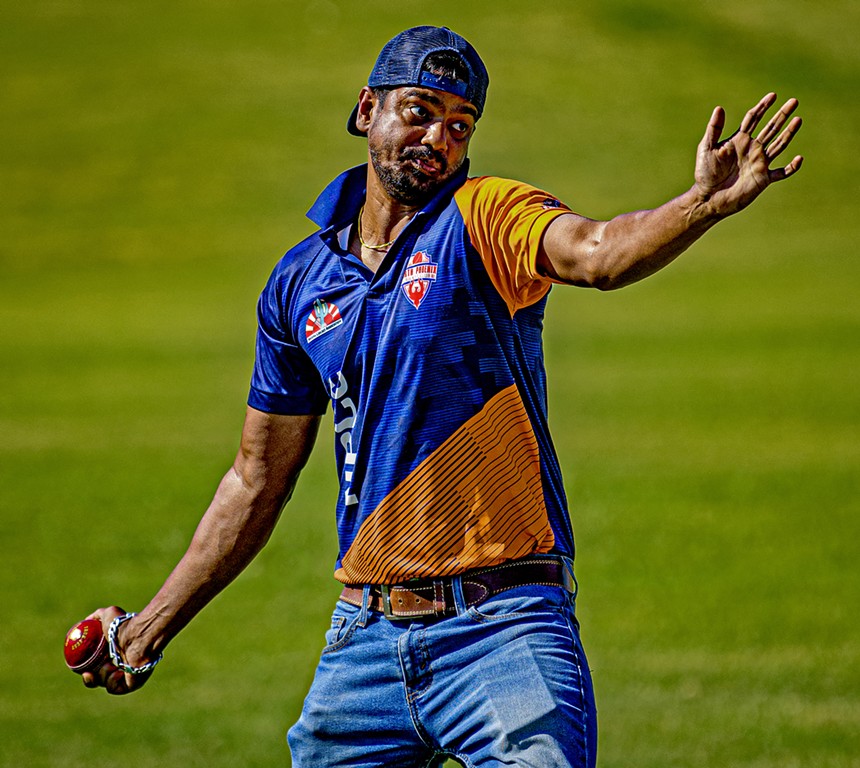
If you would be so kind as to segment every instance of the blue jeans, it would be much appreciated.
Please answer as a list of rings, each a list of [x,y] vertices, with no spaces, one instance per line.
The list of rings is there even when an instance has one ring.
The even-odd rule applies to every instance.
[[[294,768],[327,768],[337,766],[360,768],[427,768],[440,765],[450,756],[469,768],[507,766],[542,768],[593,768],[596,761],[596,713],[590,675],[580,640],[572,597],[560,587],[527,586],[510,589],[476,606],[466,608],[459,579],[454,579],[458,613],[448,618],[392,621],[367,608],[367,589],[362,608],[338,601],[315,676],[299,719],[288,735]]]

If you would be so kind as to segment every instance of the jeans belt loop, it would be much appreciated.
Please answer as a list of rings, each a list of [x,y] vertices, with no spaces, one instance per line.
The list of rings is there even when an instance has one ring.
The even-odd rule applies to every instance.
[[[433,580],[434,594],[434,608],[436,616],[440,618],[446,616],[446,606],[445,587],[444,582],[440,579]]]
[[[370,597],[371,589],[369,585],[365,585],[362,590],[361,608],[358,620],[358,626],[363,627],[367,625],[370,606]]]
[[[563,587],[570,595],[572,599],[576,599],[578,592],[578,582],[576,579],[573,567],[573,563],[567,558],[561,558],[562,568]]]

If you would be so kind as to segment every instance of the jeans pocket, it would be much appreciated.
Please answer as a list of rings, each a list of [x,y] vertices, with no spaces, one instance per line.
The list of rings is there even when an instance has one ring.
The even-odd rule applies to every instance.
[[[354,631],[360,616],[361,608],[339,601],[331,618],[331,624],[325,635],[325,645],[322,654],[330,653],[337,650],[345,645]]]
[[[497,621],[544,613],[557,614],[563,612],[568,601],[567,594],[562,587],[536,585],[528,585],[507,590],[476,605],[469,608],[467,613],[473,620],[481,622]]]
[[[331,626],[325,634],[325,647],[327,648],[337,642],[340,638],[344,626],[346,622],[346,618],[342,616],[333,616],[331,622]]]

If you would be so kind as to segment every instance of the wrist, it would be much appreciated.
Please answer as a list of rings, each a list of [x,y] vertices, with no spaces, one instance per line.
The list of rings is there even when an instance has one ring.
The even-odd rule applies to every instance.
[[[690,228],[696,228],[701,227],[708,228],[719,221],[724,217],[714,205],[713,196],[707,191],[695,184],[690,190],[679,198],[685,220]]]
[[[117,644],[125,660],[132,664],[137,665],[147,662],[157,655],[144,633],[143,623],[139,614],[133,614],[132,617],[118,625],[116,634]]]
[[[159,653],[150,645],[146,643],[138,627],[132,626],[138,614],[126,613],[115,618],[110,626],[108,634],[108,645],[111,659],[115,666],[130,674],[143,674],[151,671],[161,660],[163,654]]]

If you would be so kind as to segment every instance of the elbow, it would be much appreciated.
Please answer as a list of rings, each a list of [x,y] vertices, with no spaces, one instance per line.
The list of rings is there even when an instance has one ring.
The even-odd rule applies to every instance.
[[[596,289],[603,292],[615,290],[624,286],[630,282],[624,274],[613,268],[613,265],[606,260],[590,254],[590,257],[569,271],[563,278],[566,283],[577,286]]]
[[[617,268],[618,261],[605,242],[606,229],[608,222],[599,222],[589,234],[587,240],[569,254],[569,258],[562,266],[559,277],[566,283],[580,287],[593,288],[602,291],[614,290],[628,284]]]
[[[627,284],[624,274],[619,268],[620,261],[611,244],[607,244],[606,239],[607,228],[610,222],[601,222],[600,226],[596,228],[592,236],[584,263],[588,281],[588,286],[603,292],[615,290]]]
[[[291,474],[278,475],[268,472],[267,468],[259,466],[252,462],[237,462],[231,469],[235,484],[241,489],[248,505],[259,511],[267,510],[276,517],[280,515],[292,495],[298,479],[298,471]]]
[[[607,272],[601,272],[594,274],[588,286],[603,292],[615,290],[622,287],[628,283],[618,275]]]

